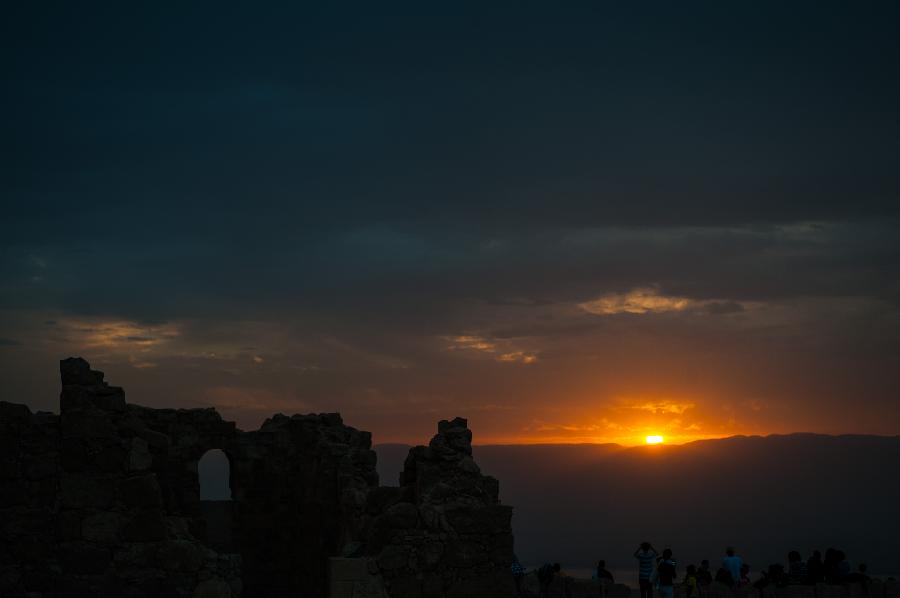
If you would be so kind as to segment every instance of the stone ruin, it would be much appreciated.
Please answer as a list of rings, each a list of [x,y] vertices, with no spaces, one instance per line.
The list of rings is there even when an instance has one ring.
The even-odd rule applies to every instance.
[[[81,358],[61,360],[60,414],[30,411],[26,406],[0,401],[0,597],[200,598],[364,598],[501,598],[513,595],[511,507],[499,504],[497,479],[482,475],[472,457],[471,434],[464,419],[442,421],[430,445],[411,448],[398,487],[379,487],[370,434],[344,425],[339,414],[272,416],[255,432],[242,432],[212,409],[154,409],[127,404],[122,388],[111,386]],[[201,502],[198,461],[210,449],[221,449],[229,459],[232,502]],[[228,527],[214,533],[209,522]]]

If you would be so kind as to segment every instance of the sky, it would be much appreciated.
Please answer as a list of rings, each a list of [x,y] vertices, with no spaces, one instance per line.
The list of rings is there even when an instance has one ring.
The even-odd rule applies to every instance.
[[[372,431],[376,442],[426,442],[438,419],[468,416],[477,443],[562,442],[635,442],[652,433],[677,441],[734,435],[796,432],[900,434],[900,44],[897,3],[767,2],[647,2],[626,3],[294,3],[290,6],[213,3],[17,3],[0,20],[0,60],[4,82],[0,136],[0,398],[50,411],[58,408],[58,359],[80,354],[126,390],[128,401],[158,407],[213,407],[248,430],[273,413],[340,411],[349,425]]]

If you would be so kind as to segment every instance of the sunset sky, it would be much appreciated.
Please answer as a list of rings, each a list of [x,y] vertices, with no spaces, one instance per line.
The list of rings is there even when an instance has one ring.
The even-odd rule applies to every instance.
[[[900,4],[812,2],[676,3],[363,3],[285,8],[188,3],[173,8],[124,2],[110,10],[75,4],[17,3],[0,20],[4,82],[0,172],[0,399],[57,410],[59,358],[80,354],[125,390],[129,401],[152,406],[213,407],[248,430],[275,412],[340,411],[348,424],[372,431],[376,442],[423,442],[441,418],[468,416],[477,442],[642,442],[647,435],[663,435],[667,442],[733,435],[795,432],[900,434]]]

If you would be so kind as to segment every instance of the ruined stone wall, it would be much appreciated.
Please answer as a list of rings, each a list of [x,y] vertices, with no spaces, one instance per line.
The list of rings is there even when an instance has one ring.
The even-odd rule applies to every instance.
[[[255,432],[242,432],[212,409],[152,409],[126,403],[123,389],[111,386],[81,358],[61,361],[60,414],[33,413],[25,406],[0,401],[0,597],[322,598],[328,594],[329,557],[343,557],[332,562],[332,572],[341,570],[348,579],[332,579],[332,586],[355,592],[353,578],[363,571],[367,596],[500,598],[513,595],[511,507],[499,504],[497,480],[482,474],[472,458],[471,434],[464,419],[442,421],[429,445],[412,448],[405,464],[400,487],[379,487],[370,434],[344,425],[338,414],[272,416]],[[206,505],[231,527],[213,550],[200,497],[198,461],[210,449],[222,449],[230,460],[231,504]]]
[[[369,528],[366,547],[372,572],[381,576],[388,594],[393,598],[504,598],[516,594],[510,570],[513,553],[513,537],[511,527],[512,507],[499,504],[499,481],[482,473],[472,457],[471,433],[464,418],[439,422],[438,432],[427,447],[419,446],[411,449],[404,466],[399,488],[382,487],[370,492],[368,508],[374,519]]]
[[[232,468],[232,490],[238,513],[235,543],[240,546],[244,561],[246,586],[254,589],[254,596],[322,597],[326,595],[328,557],[357,551],[366,519],[364,511],[367,493],[378,481],[370,434],[344,425],[338,413],[314,415],[276,416],[266,421],[259,431],[243,434],[240,438]]]
[[[152,409],[126,404],[123,389],[111,386],[81,358],[61,361],[62,389],[59,414],[32,414],[25,406],[0,402],[0,596],[51,596],[240,598],[325,596],[327,558],[347,547],[359,546],[366,520],[365,499],[368,489],[378,484],[370,435],[345,426],[336,414],[271,418],[258,432],[242,433],[211,409]],[[208,547],[199,494],[198,461],[208,449],[224,450],[232,464],[234,554],[221,554]]]
[[[27,407],[0,401],[0,596],[25,596],[25,590],[41,592],[51,589],[63,563],[68,567],[73,566],[57,548],[57,526],[56,507],[59,491],[59,417],[51,414],[32,414]]]

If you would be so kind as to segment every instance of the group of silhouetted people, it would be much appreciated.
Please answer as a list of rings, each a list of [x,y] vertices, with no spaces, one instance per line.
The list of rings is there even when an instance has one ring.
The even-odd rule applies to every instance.
[[[819,550],[815,550],[805,562],[800,553],[796,550],[789,552],[787,568],[778,563],[770,565],[767,569],[762,572],[761,577],[754,585],[758,587],[764,587],[768,585],[779,587],[790,585],[825,583],[836,584],[869,581],[866,564],[862,562],[854,572],[845,553],[838,549],[830,548],[826,550],[824,558]]]
[[[695,598],[714,581],[733,589],[752,587],[760,589],[769,585],[783,587],[788,585],[826,583],[837,584],[869,581],[866,564],[860,564],[857,571],[853,571],[843,551],[831,548],[827,550],[823,559],[820,551],[816,550],[805,562],[798,551],[791,551],[788,555],[787,569],[783,564],[773,564],[761,573],[760,579],[755,582],[750,581],[750,568],[732,547],[728,547],[717,571],[713,574],[708,560],[703,560],[699,567],[692,564],[687,566],[684,578],[681,582],[687,598]],[[676,575],[675,564],[671,549],[665,549],[660,556],[649,542],[643,542],[633,555],[639,561],[639,579],[641,598],[653,598],[654,587],[658,590],[661,598],[671,598]]]
[[[761,572],[760,578],[752,583],[750,579],[750,568],[736,552],[733,547],[728,547],[719,567],[713,575],[709,560],[703,559],[698,567],[692,563],[686,567],[684,578],[678,582],[684,588],[686,598],[697,598],[715,581],[733,589],[753,587],[759,589],[769,586],[784,587],[789,585],[826,583],[837,584],[869,581],[866,564],[860,564],[857,571],[852,571],[844,551],[828,548],[823,559],[821,552],[816,549],[805,562],[798,551],[789,551],[787,567],[780,563],[773,564]],[[654,598],[654,589],[660,598],[674,598],[676,582],[678,575],[672,550],[668,547],[660,553],[648,542],[642,542],[633,555],[638,561],[640,598]],[[560,563],[546,563],[536,571],[542,597],[547,596],[553,579],[561,572]],[[592,577],[600,583],[615,583],[614,576],[606,567],[606,562],[600,559]],[[518,590],[525,571],[516,558],[512,567]]]

